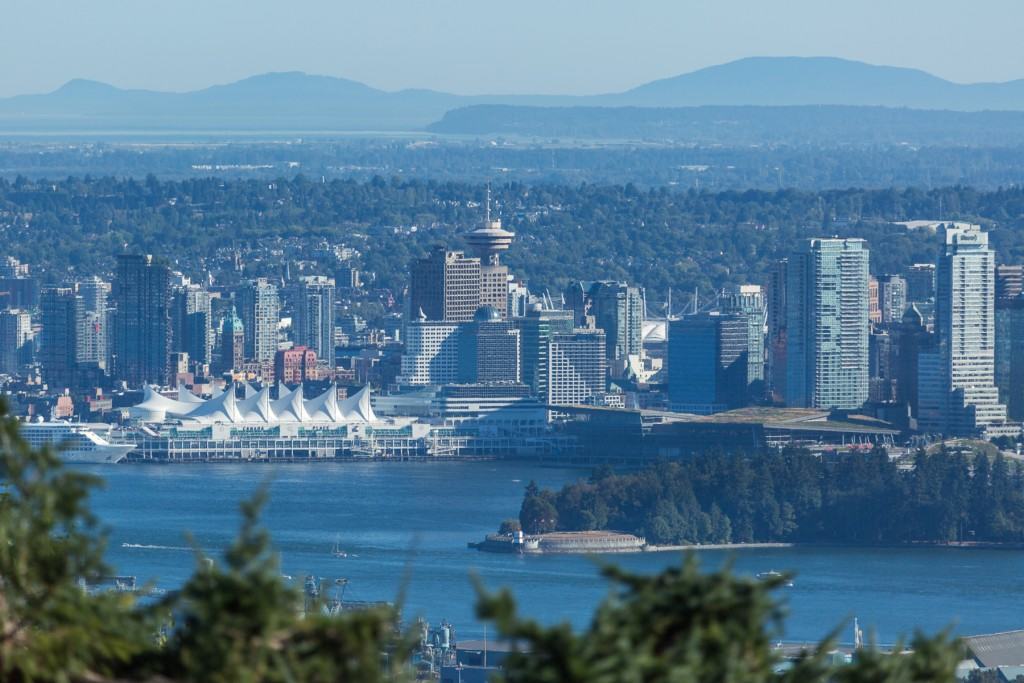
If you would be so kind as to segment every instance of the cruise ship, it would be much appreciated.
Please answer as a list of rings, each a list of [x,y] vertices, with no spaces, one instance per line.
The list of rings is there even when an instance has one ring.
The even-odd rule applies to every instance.
[[[81,423],[58,421],[51,422],[28,422],[20,425],[20,432],[27,442],[34,447],[54,446],[62,460],[67,463],[84,464],[113,464],[122,461],[136,445],[132,443],[112,443],[112,425],[101,423]]]

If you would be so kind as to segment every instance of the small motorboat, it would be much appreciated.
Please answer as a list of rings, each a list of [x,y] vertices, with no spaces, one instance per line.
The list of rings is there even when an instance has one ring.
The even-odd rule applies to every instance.
[[[760,580],[766,580],[773,579],[782,578],[782,574],[774,570],[770,570],[765,572],[760,572],[755,575],[756,578]],[[793,581],[788,581],[783,584],[787,587],[793,587]]]

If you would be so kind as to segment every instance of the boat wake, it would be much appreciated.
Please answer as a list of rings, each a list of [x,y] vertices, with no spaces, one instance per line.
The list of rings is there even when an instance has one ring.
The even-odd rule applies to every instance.
[[[189,552],[193,551],[193,548],[181,546],[172,546],[153,544],[144,544],[123,542],[121,545],[122,548],[130,549],[153,550],[164,550]]]

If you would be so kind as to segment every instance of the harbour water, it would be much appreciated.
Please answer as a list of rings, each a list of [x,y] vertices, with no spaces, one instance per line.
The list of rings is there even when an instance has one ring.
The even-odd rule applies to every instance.
[[[281,465],[80,466],[107,481],[93,498],[93,509],[110,529],[109,559],[119,573],[134,575],[169,590],[179,585],[195,568],[194,546],[216,557],[228,546],[239,526],[238,503],[266,483],[271,497],[263,516],[282,558],[282,572],[300,579],[304,574],[349,578],[348,600],[393,600],[405,589],[404,616],[453,621],[462,637],[480,635],[483,627],[474,619],[474,574],[489,588],[510,587],[523,613],[549,623],[566,620],[582,628],[607,589],[594,558],[573,555],[516,557],[471,551],[465,544],[495,530],[502,519],[516,515],[525,485],[532,479],[544,486],[558,486],[586,473],[505,462],[450,463],[285,464]],[[738,573],[795,570],[794,586],[780,592],[790,609],[784,638],[797,641],[818,639],[853,616],[883,644],[919,628],[931,633],[949,626],[962,635],[1024,628],[1024,551],[932,548],[906,549],[814,548],[810,547],[700,551],[703,567],[717,567],[733,556]],[[682,559],[677,553],[612,555],[605,558],[639,572],[654,572]],[[348,557],[334,557],[331,552],[336,540]]]

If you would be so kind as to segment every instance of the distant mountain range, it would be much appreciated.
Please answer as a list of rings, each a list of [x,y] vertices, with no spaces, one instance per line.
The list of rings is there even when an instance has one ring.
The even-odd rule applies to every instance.
[[[966,112],[989,110],[1024,111],[1024,79],[1001,83],[956,84],[914,69],[879,66],[833,58],[747,58],[642,85],[625,92],[590,96],[485,95],[464,96],[428,90],[383,91],[352,80],[293,72],[264,74],[229,84],[183,93],[122,89],[95,81],[73,80],[51,93],[0,98],[0,132],[31,132],[136,130],[297,131],[403,131],[424,129],[453,110],[480,105],[506,105],[518,107],[654,107],[843,105],[946,110]]]

